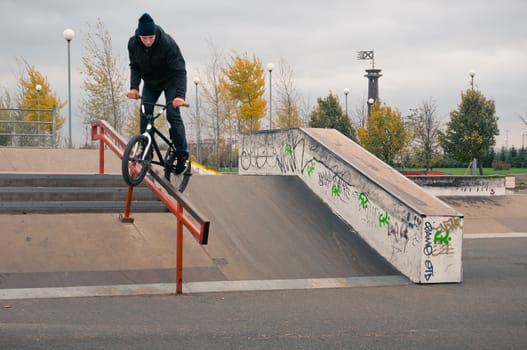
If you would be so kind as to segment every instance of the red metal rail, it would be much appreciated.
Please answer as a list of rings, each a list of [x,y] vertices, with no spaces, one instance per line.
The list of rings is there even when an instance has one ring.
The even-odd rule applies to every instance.
[[[165,190],[167,193],[163,192],[154,182],[147,177],[143,180],[147,185],[158,197],[176,217],[176,294],[182,294],[183,251],[183,227],[185,227],[195,238],[199,243],[203,245],[207,244],[210,222],[195,208],[175,189],[171,185],[164,177],[159,175],[155,170],[151,169],[149,173]],[[110,148],[121,160],[126,143],[123,139],[107,122],[100,120],[91,123],[91,137],[93,141],[99,140],[99,173],[104,175],[104,151],[106,147]],[[133,186],[129,186],[128,189],[124,212],[120,216],[121,222],[133,222],[133,218],[130,213],[133,194]],[[197,227],[185,214],[185,209],[199,225]]]

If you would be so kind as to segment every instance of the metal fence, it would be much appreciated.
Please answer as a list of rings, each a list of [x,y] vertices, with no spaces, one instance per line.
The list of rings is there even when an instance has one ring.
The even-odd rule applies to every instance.
[[[56,106],[50,109],[0,109],[0,147],[28,147],[51,148],[56,148],[57,144],[57,117]]]

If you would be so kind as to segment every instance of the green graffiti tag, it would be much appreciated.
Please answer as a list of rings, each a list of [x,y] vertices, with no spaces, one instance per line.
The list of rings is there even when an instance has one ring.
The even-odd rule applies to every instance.
[[[450,240],[453,238],[449,236],[449,231],[447,230],[443,236],[442,233],[444,233],[440,230],[438,230],[435,232],[434,239],[434,244],[441,244],[448,245]]]
[[[284,147],[284,152],[289,155],[292,155],[293,151],[293,149],[291,145],[289,144],[285,144]]]
[[[332,196],[336,197],[340,197],[341,193],[342,193],[342,189],[338,186],[337,185],[333,185],[332,188]]]
[[[311,164],[307,167],[307,172],[308,176],[312,176],[311,175],[315,169],[315,162],[313,160],[309,163]]]
[[[388,225],[390,221],[390,218],[388,212],[387,212],[384,214],[381,213],[379,216],[379,226]]]
[[[364,209],[368,208],[368,199],[364,192],[361,192],[358,198],[361,203],[361,207]]]

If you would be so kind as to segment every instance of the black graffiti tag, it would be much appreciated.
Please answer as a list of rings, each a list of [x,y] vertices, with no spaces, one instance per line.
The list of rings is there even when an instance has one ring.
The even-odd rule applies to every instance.
[[[425,280],[429,281],[433,274],[433,262],[429,259],[433,252],[432,237],[433,233],[433,228],[431,223],[427,221],[425,224],[425,246],[422,250],[427,258],[424,263],[425,270],[424,271]]]

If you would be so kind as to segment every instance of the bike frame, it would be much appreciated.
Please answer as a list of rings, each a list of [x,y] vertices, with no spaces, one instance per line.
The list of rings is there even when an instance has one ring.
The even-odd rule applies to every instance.
[[[191,172],[191,166],[190,159],[185,159],[183,164],[174,162],[177,158],[177,150],[172,140],[158,129],[154,125],[156,119],[160,117],[169,104],[165,105],[152,103],[153,106],[162,107],[162,111],[149,110],[147,115],[145,112],[144,102],[143,101],[142,112],[146,123],[144,132],[140,134],[133,136],[127,144],[123,153],[122,164],[121,163],[123,178],[127,184],[133,186],[139,185],[154,164],[164,168],[164,176],[182,193],[187,186]],[[160,149],[161,142],[164,142],[168,147],[165,152],[164,147]]]
[[[171,150],[174,152],[176,151],[175,147],[171,140],[155,127],[154,122],[162,113],[158,113],[156,116],[152,115],[147,115],[147,124],[145,132],[141,135],[147,136],[148,142],[143,155],[143,161],[150,150],[152,146],[159,161],[156,161],[154,155],[151,160],[151,164],[159,165],[165,167],[165,159],[162,154],[155,136],[159,136],[168,146],[167,153]],[[162,106],[165,108],[167,106]]]

